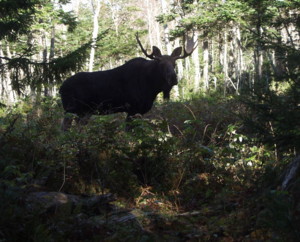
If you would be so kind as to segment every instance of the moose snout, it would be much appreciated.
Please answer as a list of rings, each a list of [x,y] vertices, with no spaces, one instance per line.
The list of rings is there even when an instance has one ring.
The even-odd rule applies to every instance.
[[[168,80],[167,80],[169,85],[172,86],[179,84],[178,83],[177,77],[176,74],[173,74],[169,76]]]

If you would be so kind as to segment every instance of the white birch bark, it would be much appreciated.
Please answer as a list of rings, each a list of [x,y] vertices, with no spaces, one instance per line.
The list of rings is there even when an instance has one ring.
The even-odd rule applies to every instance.
[[[9,70],[8,71],[6,67],[5,69],[5,72],[3,76],[2,85],[3,91],[2,89],[3,97],[4,101],[9,105],[10,105],[17,101],[17,96],[15,92],[12,87],[11,78]],[[6,55],[8,58],[12,58],[12,57],[9,45],[7,43],[6,46]],[[5,64],[8,62],[6,60],[2,60],[4,65]],[[1,56],[4,56],[3,50],[4,48],[2,50]]]
[[[241,85],[241,80],[244,69],[244,60],[242,47],[241,36],[240,28],[237,24],[236,27],[236,33],[237,51],[238,56],[237,61],[237,74],[236,72],[237,78],[237,93],[239,93],[240,83]]]
[[[73,10],[76,16],[80,15],[79,14],[79,8],[81,0],[73,0]]]
[[[193,53],[192,52],[192,57],[194,68],[194,93],[197,93],[199,91],[200,87],[200,83],[201,75],[200,68],[199,51],[199,45],[197,45],[197,46]],[[194,44],[198,42],[198,34],[196,30],[193,36],[193,42]]]
[[[263,58],[263,54],[262,45],[258,40],[256,44],[255,55],[255,61],[256,77],[256,81],[260,81],[262,78],[262,72]],[[257,23],[256,30],[257,30],[258,38],[261,38],[262,34],[262,29],[260,23]]]
[[[111,0],[109,1],[109,5],[111,12],[111,16],[114,24],[115,30],[117,37],[119,34],[119,16],[117,3],[114,2],[116,1]]]
[[[203,63],[204,61],[203,70],[203,83],[204,91],[207,91],[209,87],[209,54],[208,41],[206,38],[203,42]]]
[[[93,27],[92,38],[92,42],[90,54],[89,66],[89,70],[90,72],[93,71],[95,54],[96,42],[98,34],[99,28],[99,26],[98,21],[101,3],[100,0],[94,0],[96,1],[91,0],[91,2],[93,9]]]
[[[147,17],[147,21],[148,33],[150,46],[153,46],[154,45],[153,36],[154,34],[151,27],[152,25],[152,8],[150,3],[149,0],[146,0]]]
[[[224,95],[226,94],[227,88],[227,82],[229,77],[228,76],[228,65],[227,54],[228,50],[227,43],[227,29],[225,28],[223,35],[223,49],[222,58],[223,56],[222,62],[223,66],[224,80]]]
[[[5,91],[6,93],[5,86],[6,79],[5,76],[6,73],[5,68],[5,61],[4,59],[0,59],[0,65],[2,69],[3,73],[2,71],[0,78],[1,76],[0,89],[0,98],[3,99],[5,99]],[[3,57],[4,55],[2,44],[2,41],[0,41],[0,56]],[[0,101],[1,103],[1,100]]]
[[[174,92],[173,90],[174,95],[173,95],[175,100],[178,100],[180,97],[179,86],[180,81],[181,82],[183,78],[183,63],[181,59],[180,59],[176,61],[177,70],[178,84],[178,85],[174,86],[173,88]],[[175,41],[175,45],[177,46],[181,45],[179,43],[179,39],[176,39]]]
[[[54,59],[55,55],[55,44],[56,32],[55,25],[52,26],[51,35],[50,46],[49,61],[52,61]],[[49,79],[51,83],[48,84],[50,84],[48,88],[49,88],[48,93],[49,96],[54,96],[56,93],[56,86],[54,85],[54,81],[52,77],[49,78]]]
[[[171,44],[169,40],[169,28],[167,23],[164,23],[164,27],[163,25],[164,31],[164,40],[166,47],[168,56],[169,54],[170,56],[172,49],[172,48]],[[163,15],[164,14],[166,14],[168,10],[167,8],[167,4],[166,0],[161,0],[161,6]]]

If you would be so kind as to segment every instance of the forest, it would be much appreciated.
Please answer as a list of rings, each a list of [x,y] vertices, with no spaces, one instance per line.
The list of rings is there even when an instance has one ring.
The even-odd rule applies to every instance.
[[[300,0],[0,0],[0,241],[222,241],[300,241],[300,11]],[[74,122],[68,130],[62,130],[61,123],[66,115],[76,118],[73,114],[65,114],[59,90],[64,80],[77,73],[109,70],[121,66],[136,57],[146,58],[136,39],[137,33],[144,47],[150,53],[152,46],[156,46],[166,55],[170,55],[175,48],[181,46],[187,51],[194,51],[186,58],[177,60],[175,69],[178,81],[171,91],[169,100],[164,100],[163,94],[159,93],[151,110],[144,115],[133,119],[128,130],[125,113],[92,116],[86,125]]]

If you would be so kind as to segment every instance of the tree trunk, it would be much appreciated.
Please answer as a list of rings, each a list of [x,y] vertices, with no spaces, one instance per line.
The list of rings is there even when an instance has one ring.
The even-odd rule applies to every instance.
[[[285,60],[285,51],[281,48],[277,48],[279,47],[275,48],[274,61],[276,73],[276,77],[279,78],[283,77],[286,73],[286,68],[284,60]],[[284,39],[285,35],[284,31],[278,30],[278,36],[281,36],[277,38],[277,46],[282,46]]]
[[[47,71],[47,66],[46,64],[48,60],[48,55],[47,36],[46,38],[47,34],[45,30],[44,29],[42,36],[42,40],[43,48],[42,57],[43,63],[46,65],[43,65],[43,79],[44,85],[43,84],[39,84],[44,86],[44,93],[45,96],[49,96],[49,73]]]
[[[49,61],[53,60],[55,53],[55,27],[54,25],[52,26],[51,35],[50,46]]]
[[[179,86],[178,86],[182,80],[183,78],[183,61],[180,59],[176,61],[177,70],[178,74],[177,73],[178,81],[179,84],[175,86],[174,87],[174,99],[178,100],[180,97]],[[180,39],[176,39],[175,41],[175,45],[178,46],[180,45],[179,40]]]
[[[170,55],[172,50],[172,48],[171,44],[169,40],[169,28],[167,23],[164,23],[163,27],[164,29],[164,42],[167,50],[167,54]],[[161,6],[163,15],[164,14],[166,14],[168,10],[167,8],[167,4],[166,0],[161,0]]]
[[[12,85],[11,74],[7,68],[5,65],[3,78],[2,82],[4,98],[8,105],[12,104],[17,101],[17,97],[16,93],[13,89]],[[9,45],[10,44],[6,43],[6,55],[8,58],[12,58],[12,57]],[[6,62],[7,61],[3,60],[3,64],[6,64]],[[2,53],[4,52],[2,49]],[[1,54],[1,56],[5,56],[3,55]]]
[[[0,75],[2,82],[1,80],[0,86],[1,84],[0,89],[0,94],[3,99],[5,92],[5,87],[4,85],[6,80],[5,79],[5,72],[6,72],[4,68],[4,59],[1,59],[0,57],[0,62],[1,70]],[[4,55],[2,47],[2,41],[0,41],[0,56],[3,57]]]
[[[226,94],[227,90],[227,82],[229,77],[228,76],[228,65],[227,54],[228,50],[227,45],[227,28],[225,28],[223,35],[223,50],[222,57],[223,57],[221,61],[222,61],[224,77],[224,95]]]
[[[0,59],[1,73],[0,72],[1,76],[0,75],[2,82],[1,80],[0,86],[0,91],[1,99],[4,99],[2,100],[7,101],[8,97],[7,90],[7,81],[6,75],[7,71],[5,67],[5,62],[7,62],[3,59]],[[1,57],[4,56],[3,48],[2,43],[2,41],[0,41],[0,55]]]
[[[200,68],[199,51],[199,46],[198,44],[192,55],[193,62],[195,70],[194,81],[194,93],[198,93],[198,92],[200,88],[200,81],[201,77]],[[199,33],[195,32],[193,38],[193,43],[197,43],[198,39],[198,34]]]
[[[51,35],[50,46],[49,61],[52,61],[54,59],[55,53],[55,25],[52,26]],[[49,81],[48,86],[48,96],[53,96],[55,92],[55,88],[53,76],[49,74],[47,78],[48,78]]]
[[[148,33],[150,46],[153,46],[154,45],[153,36],[154,34],[151,27],[152,27],[152,17],[151,19],[152,15],[152,11],[151,6],[149,2],[149,0],[146,0],[147,17],[147,21]]]
[[[111,16],[114,24],[115,30],[117,37],[119,34],[119,21],[118,8],[116,4],[115,5],[114,1],[109,1],[110,4],[109,4],[111,12]]]
[[[73,0],[73,10],[75,15],[78,16],[79,14],[79,8],[81,0]]]
[[[100,11],[100,5],[101,7],[100,0],[94,0],[96,1],[91,0],[91,2],[93,9],[93,27],[92,38],[92,42],[90,54],[89,69],[90,73],[91,72],[93,71],[94,63],[95,52],[96,44],[99,28],[98,20]]]
[[[237,54],[236,67],[236,77],[237,81],[236,86],[237,90],[236,88],[237,95],[239,93],[239,89],[241,84],[242,75],[244,67],[243,51],[242,49],[241,36],[240,29],[238,25],[236,25],[235,28],[235,37]]]
[[[203,42],[203,63],[204,61],[203,68],[203,77],[204,91],[207,92],[209,87],[209,48],[208,48],[209,46],[207,38],[205,38],[205,40]]]
[[[255,51],[255,61],[256,77],[256,81],[259,81],[259,83],[262,79],[262,72],[263,58],[262,45],[260,41],[262,34],[262,30],[260,22],[258,22],[256,28],[258,36],[258,39],[256,45],[257,45]]]

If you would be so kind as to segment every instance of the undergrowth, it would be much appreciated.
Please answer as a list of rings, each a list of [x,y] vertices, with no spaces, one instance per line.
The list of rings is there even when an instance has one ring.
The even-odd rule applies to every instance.
[[[32,191],[58,191],[71,194],[104,194],[110,192],[116,194],[118,198],[116,204],[130,208],[138,208],[156,215],[172,216],[162,220],[160,225],[149,223],[145,226],[155,234],[158,227],[162,226],[167,230],[180,230],[178,226],[184,228],[187,222],[177,221],[173,215],[194,211],[200,211],[201,217],[191,218],[194,225],[201,229],[203,233],[200,238],[210,240],[226,237],[235,240],[246,238],[250,240],[277,239],[284,234],[288,233],[290,237],[297,236],[297,231],[289,226],[290,221],[295,219],[291,214],[291,204],[288,198],[281,203],[279,197],[285,195],[274,193],[274,188],[266,185],[277,183],[275,173],[279,173],[281,168],[276,162],[275,152],[266,147],[253,136],[246,132],[240,117],[245,109],[237,100],[214,99],[203,98],[183,103],[177,102],[158,105],[142,119],[133,120],[131,132],[125,132],[124,115],[94,116],[86,126],[73,125],[69,131],[61,132],[60,125],[63,113],[58,100],[46,99],[40,104],[22,102],[12,108],[3,108],[1,112],[0,127],[0,182],[1,202],[0,241],[9,241],[9,237],[16,241],[20,237],[24,238],[29,234],[51,239],[51,234],[47,233],[47,222],[41,222],[38,217],[24,213],[21,200],[15,199],[21,194]],[[274,218],[288,216],[282,231],[271,222]],[[23,221],[26,226],[17,227],[17,221]],[[279,210],[273,207],[275,201]]]

